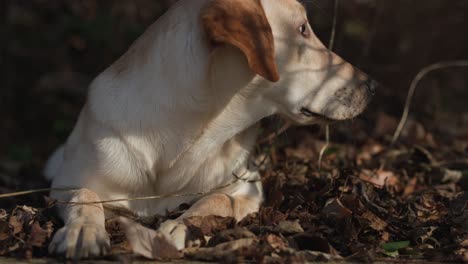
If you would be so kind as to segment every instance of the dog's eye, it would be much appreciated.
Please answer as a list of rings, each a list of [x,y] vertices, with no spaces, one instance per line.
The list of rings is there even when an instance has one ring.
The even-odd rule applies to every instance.
[[[309,24],[305,23],[303,24],[299,27],[299,31],[303,37],[309,37],[310,35],[310,33],[308,29],[308,25]]]

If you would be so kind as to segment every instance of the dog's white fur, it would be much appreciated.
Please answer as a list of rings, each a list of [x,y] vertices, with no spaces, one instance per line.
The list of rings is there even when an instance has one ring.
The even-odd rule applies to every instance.
[[[310,36],[306,38],[299,32],[299,27],[307,20],[304,8],[295,0],[260,0],[273,32],[276,62],[280,78],[279,82],[271,82],[253,72],[249,67],[243,53],[235,47],[226,45],[212,49],[200,24],[200,13],[210,0],[181,0],[153,25],[147,31],[122,58],[98,76],[91,85],[89,95],[75,128],[64,146],[59,148],[49,161],[45,172],[53,181],[53,187],[79,187],[79,191],[53,192],[51,196],[62,201],[85,202],[156,195],[184,194],[208,191],[234,181],[233,173],[251,179],[259,179],[258,173],[249,169],[247,159],[256,139],[258,120],[278,113],[298,124],[322,123],[325,119],[317,115],[309,116],[300,111],[303,107],[331,119],[340,120],[354,117],[364,109],[368,100],[368,90],[358,82],[365,77],[324,47],[306,24]],[[127,209],[141,216],[167,213],[182,203],[195,203],[180,219],[164,223],[160,229],[179,249],[185,246],[186,229],[181,220],[186,216],[215,214],[234,217],[239,220],[248,214],[258,210],[263,198],[261,184],[239,181],[232,185],[207,196],[168,198],[156,200],[118,202],[111,205]],[[102,205],[72,205],[61,207],[60,212],[66,225],[57,232],[50,246],[51,252],[79,258],[104,254],[110,245],[104,226],[104,214]]]

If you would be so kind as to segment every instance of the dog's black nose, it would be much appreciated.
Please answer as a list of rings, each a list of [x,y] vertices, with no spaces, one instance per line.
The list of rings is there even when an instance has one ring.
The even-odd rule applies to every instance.
[[[370,92],[371,95],[374,96],[376,92],[376,90],[379,85],[379,83],[372,79],[368,79],[364,84],[369,92]]]

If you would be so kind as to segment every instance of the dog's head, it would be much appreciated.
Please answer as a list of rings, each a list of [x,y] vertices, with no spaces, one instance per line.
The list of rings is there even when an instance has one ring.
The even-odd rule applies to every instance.
[[[205,9],[202,16],[202,22],[208,37],[213,47],[224,46],[233,46],[240,50],[247,59],[248,66],[252,72],[258,75],[255,86],[262,91],[261,96],[274,105],[278,113],[297,124],[309,124],[348,119],[355,117],[363,111],[367,105],[374,92],[376,84],[361,72],[332,52],[327,49],[314,33],[308,21],[305,8],[295,0],[214,0]]]

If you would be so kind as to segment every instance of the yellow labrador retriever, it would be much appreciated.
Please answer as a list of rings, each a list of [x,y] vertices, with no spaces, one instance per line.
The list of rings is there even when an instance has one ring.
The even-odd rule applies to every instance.
[[[77,123],[67,142],[54,153],[44,172],[53,182],[52,187],[78,187],[77,191],[53,192],[51,197],[76,204],[58,208],[65,224],[55,235],[50,245],[50,252],[73,258],[84,258],[105,254],[109,248],[109,238],[104,226],[105,215],[102,204],[85,205],[80,203],[155,195],[187,194],[205,192],[234,181],[233,174],[252,180],[259,179],[258,173],[248,168],[247,159],[256,139],[258,122],[265,117],[278,114],[297,124],[307,125],[353,118],[364,110],[372,95],[375,85],[363,74],[324,47],[312,31],[303,6],[295,0],[181,0],[145,32],[121,58],[97,77],[91,84],[88,98]],[[182,219],[189,216],[217,215],[234,217],[238,220],[259,209],[263,199],[261,182],[238,181],[209,195],[152,200],[116,202],[111,204],[142,216],[162,214],[184,202],[194,204],[180,218],[163,223],[159,230],[179,249],[184,248],[187,231]]]

